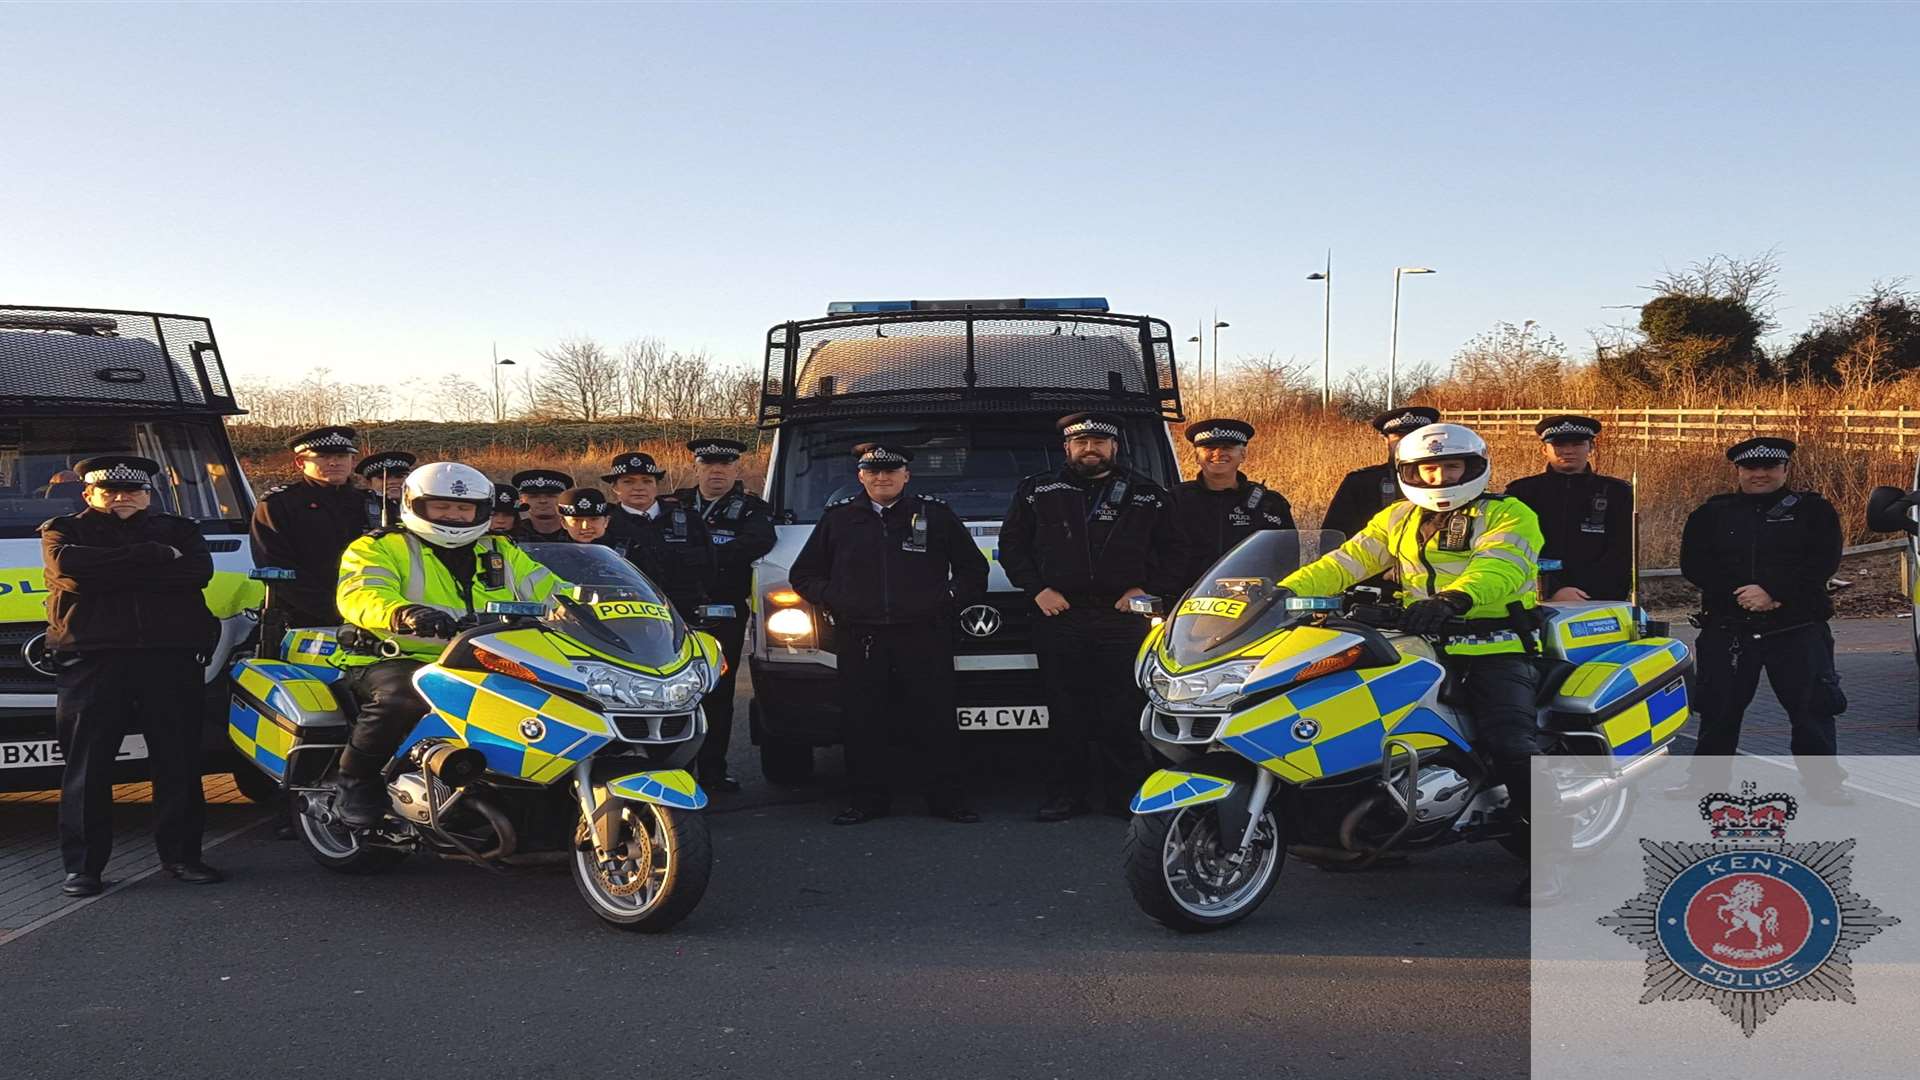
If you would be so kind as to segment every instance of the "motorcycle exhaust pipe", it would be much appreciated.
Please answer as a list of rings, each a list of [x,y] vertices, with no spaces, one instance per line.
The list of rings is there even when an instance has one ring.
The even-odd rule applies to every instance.
[[[471,747],[457,746],[451,743],[435,741],[423,743],[414,755],[419,766],[430,776],[451,788],[459,789],[479,778],[486,770],[486,759],[482,752]]]
[[[1618,772],[1610,776],[1591,778],[1558,793],[1558,805],[1563,810],[1578,809],[1607,796],[1618,790],[1658,763],[1665,760],[1669,755],[1668,747],[1662,747],[1623,765]]]

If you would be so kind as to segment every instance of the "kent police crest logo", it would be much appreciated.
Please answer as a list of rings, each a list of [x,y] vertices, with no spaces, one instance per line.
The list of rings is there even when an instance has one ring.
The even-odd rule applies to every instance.
[[[1713,844],[1640,841],[1645,854],[1645,890],[1598,922],[1642,947],[1648,959],[1643,1003],[1709,999],[1749,1037],[1788,1000],[1803,998],[1854,1003],[1850,951],[1898,921],[1853,892],[1850,883],[1854,839],[1786,844],[1786,826],[1797,814],[1797,802],[1786,794],[1755,795],[1756,784],[1743,782],[1741,796],[1713,793],[1699,800],[1700,815],[1709,823]]]

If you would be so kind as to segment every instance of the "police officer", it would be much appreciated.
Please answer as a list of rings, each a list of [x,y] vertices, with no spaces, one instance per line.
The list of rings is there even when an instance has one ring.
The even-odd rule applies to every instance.
[[[413,453],[402,451],[383,451],[366,455],[354,467],[355,474],[367,485],[365,490],[368,512],[368,530],[396,525],[400,509],[399,503],[405,479],[418,459]]]
[[[299,435],[288,443],[302,476],[295,483],[270,489],[257,505],[250,527],[252,557],[256,566],[292,569],[296,579],[273,586],[270,606],[263,615],[261,632],[268,643],[277,643],[288,627],[337,626],[341,620],[334,601],[341,555],[352,541],[369,530],[367,494],[351,485],[357,451],[356,432],[347,426],[325,426]]]
[[[611,485],[616,502],[605,540],[658,585],[683,617],[693,617],[696,608],[706,603],[714,582],[715,562],[710,537],[701,516],[672,497],[660,497],[658,484],[667,471],[644,452],[629,452],[616,456],[602,480]]]
[[[520,525],[520,512],[521,506],[519,493],[513,485],[496,483],[493,487],[493,496],[490,521],[490,533],[497,535],[509,535]]]
[[[1049,772],[1046,796],[1037,815],[1041,821],[1059,821],[1087,812],[1090,782],[1105,811],[1122,815],[1145,771],[1146,759],[1136,730],[1144,699],[1133,678],[1133,661],[1149,626],[1146,620],[1129,612],[1129,599],[1148,593],[1171,599],[1185,589],[1186,539],[1175,518],[1171,496],[1150,478],[1119,465],[1121,420],[1103,413],[1075,413],[1058,420],[1066,461],[1059,470],[1028,476],[1017,487],[1000,533],[1000,560],[1010,582],[1028,594],[1043,616],[1035,623],[1034,640],[1049,710]]]
[[[569,538],[558,511],[559,497],[575,484],[568,473],[550,469],[529,469],[515,473],[511,481],[525,504],[526,514],[510,536],[520,542],[567,542]]]
[[[1842,786],[1845,776],[1837,761],[1835,717],[1847,706],[1836,674],[1827,582],[1840,566],[1843,537],[1835,508],[1818,493],[1788,489],[1793,440],[1761,436],[1733,445],[1726,454],[1735,467],[1736,491],[1713,496],[1689,516],[1682,535],[1681,574],[1701,590],[1703,613],[1695,648],[1697,671],[1692,698],[1701,719],[1691,784],[1668,789],[1674,797],[1690,797],[1698,785],[1729,782],[1726,759],[1736,752],[1744,714],[1764,670],[1791,724],[1790,747],[1809,797],[1834,806],[1853,802]]]
[[[46,646],[56,667],[57,736],[66,764],[62,780],[58,828],[67,895],[98,895],[112,846],[112,771],[125,733],[145,732],[154,792],[156,846],[165,872],[185,882],[215,883],[223,876],[201,860],[204,813],[200,768],[204,666],[220,631],[201,594],[213,574],[213,561],[194,521],[148,509],[159,464],[143,457],[109,454],[78,463],[87,510],[43,523],[40,529],[48,594]]]
[[[1539,676],[1529,656],[1529,637],[1536,629],[1527,615],[1537,604],[1537,554],[1543,543],[1534,511],[1520,500],[1487,492],[1490,464],[1486,443],[1473,431],[1454,424],[1436,424],[1412,430],[1396,447],[1397,477],[1408,499],[1377,512],[1363,529],[1338,549],[1282,579],[1281,584],[1304,596],[1332,596],[1397,564],[1402,584],[1403,629],[1413,634],[1446,635],[1441,647],[1450,664],[1462,673],[1461,686],[1473,718],[1476,746],[1490,757],[1497,779],[1507,787],[1510,813],[1522,821],[1529,816],[1532,757],[1537,752],[1535,701]],[[1515,896],[1516,903],[1550,903],[1561,897],[1557,874],[1535,890],[1525,881]]]
[[[897,724],[919,740],[926,799],[931,813],[958,823],[976,823],[980,816],[966,804],[963,783],[965,762],[954,710],[954,614],[985,596],[989,567],[968,529],[945,503],[924,495],[906,493],[913,454],[904,447],[865,442],[854,447],[862,492],[829,505],[791,567],[790,583],[802,597],[833,614],[850,804],[832,823],[858,825],[890,812],[886,754],[891,731]]]
[[[1195,449],[1198,466],[1195,479],[1177,485],[1173,493],[1176,513],[1185,532],[1189,557],[1182,576],[1183,586],[1190,586],[1225,553],[1256,530],[1296,528],[1290,505],[1282,495],[1248,479],[1240,470],[1246,459],[1248,444],[1255,433],[1254,425],[1238,419],[1215,419],[1198,422],[1187,429],[1186,436]]]
[[[771,551],[776,542],[771,507],[745,490],[739,461],[747,448],[742,441],[721,437],[698,437],[685,444],[694,458],[696,486],[675,490],[674,497],[699,516],[712,539],[716,578],[711,593],[712,602],[734,606],[736,617],[711,622],[706,629],[718,638],[727,661],[727,671],[702,702],[709,730],[698,757],[700,785],[709,791],[738,792],[740,782],[726,771],[733,720],[736,680],[741,661],[752,583],[752,564]]]
[[[1506,486],[1506,494],[1524,502],[1536,512],[1545,541],[1542,558],[1561,561],[1561,570],[1543,572],[1543,593],[1549,601],[1626,600],[1632,593],[1634,568],[1632,564],[1633,489],[1627,482],[1593,472],[1590,461],[1602,423],[1576,414],[1545,417],[1534,426],[1541,439],[1545,468],[1542,473],[1517,479]]]
[[[1374,417],[1369,423],[1385,440],[1386,462],[1352,471],[1344,477],[1329,505],[1322,524],[1322,529],[1337,531],[1348,537],[1356,536],[1379,511],[1402,500],[1403,496],[1397,477],[1395,453],[1400,440],[1409,432],[1440,421],[1440,411],[1426,406],[1412,406],[1388,411]]]
[[[337,653],[335,659],[347,669],[346,682],[361,705],[340,758],[336,813],[351,828],[370,828],[381,823],[389,802],[381,778],[384,765],[428,708],[412,684],[413,672],[440,654],[460,618],[482,612],[490,601],[542,601],[567,584],[516,546],[509,538],[489,535],[493,485],[477,469],[451,462],[435,462],[414,470],[405,484],[399,528],[379,530],[354,541],[342,558],[336,599],[346,621],[399,648],[397,659],[363,652]]]
[[[559,501],[559,510],[564,527],[570,539],[575,543],[586,544],[602,543],[608,530],[611,506],[604,493],[594,487],[577,487],[564,492]]]

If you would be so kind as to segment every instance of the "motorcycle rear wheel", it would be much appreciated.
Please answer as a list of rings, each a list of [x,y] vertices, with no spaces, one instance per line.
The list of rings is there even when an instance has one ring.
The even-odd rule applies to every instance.
[[[585,821],[579,825],[571,868],[575,884],[595,915],[613,926],[641,933],[659,933],[679,923],[701,900],[709,882],[712,858],[711,842],[706,820],[697,814],[676,811],[655,805],[624,802],[617,812],[611,857],[603,860],[593,846]]]
[[[1263,808],[1249,867],[1222,870],[1225,865],[1213,847],[1219,826],[1214,807],[1201,805],[1164,813],[1136,816],[1131,824],[1124,850],[1125,872],[1131,893],[1142,911],[1161,924],[1180,932],[1202,932],[1230,926],[1256,911],[1274,889],[1286,854],[1279,840],[1279,822],[1271,805]]]
[[[389,871],[405,858],[407,852],[398,848],[365,844],[361,835],[335,822],[323,822],[318,818],[319,803],[331,804],[332,794],[308,793],[300,797],[300,808],[292,813],[295,832],[301,844],[316,863],[333,872],[351,875],[371,875]]]

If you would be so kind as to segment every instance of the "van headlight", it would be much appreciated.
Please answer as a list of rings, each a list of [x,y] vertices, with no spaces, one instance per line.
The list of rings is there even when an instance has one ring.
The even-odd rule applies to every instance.
[[[593,695],[607,704],[629,706],[660,711],[686,711],[695,706],[709,688],[709,669],[704,661],[695,661],[674,674],[666,677],[651,676],[597,661],[575,662],[574,667]]]
[[[773,612],[767,618],[766,627],[769,634],[777,638],[790,641],[810,636],[814,631],[813,619],[808,612],[798,607],[786,607]]]
[[[1243,686],[1260,661],[1251,659],[1227,662],[1184,675],[1175,675],[1167,671],[1156,657],[1149,660],[1146,684],[1148,695],[1156,707],[1171,711],[1211,711],[1228,706],[1241,695]]]

